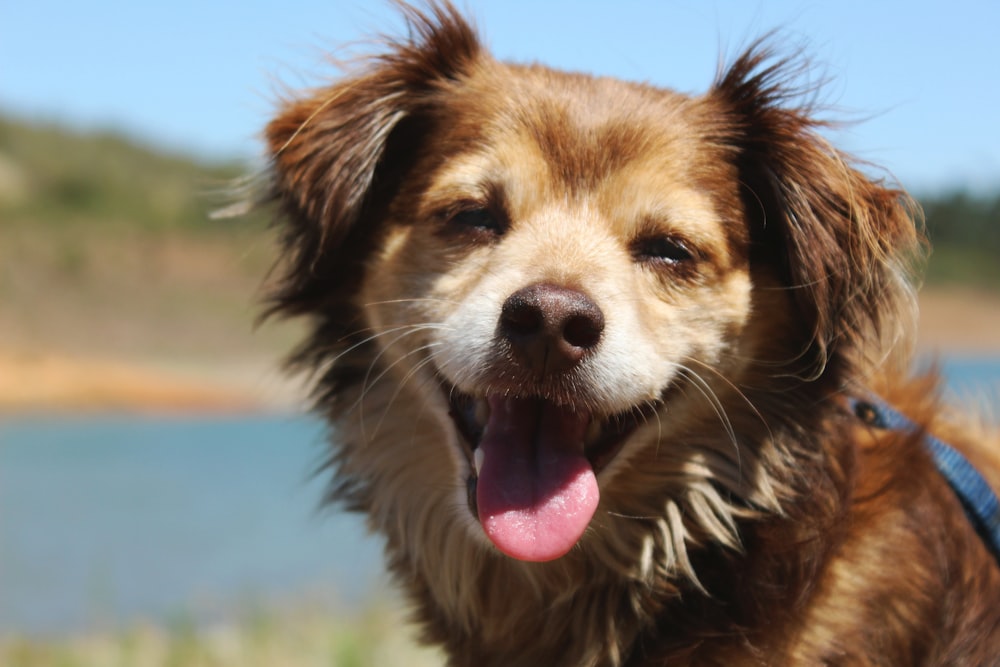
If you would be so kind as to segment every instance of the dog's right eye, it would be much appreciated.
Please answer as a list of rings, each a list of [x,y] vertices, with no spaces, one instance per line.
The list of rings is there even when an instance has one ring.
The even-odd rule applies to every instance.
[[[687,242],[675,237],[667,236],[652,236],[636,241],[633,247],[633,251],[636,257],[643,261],[668,265],[676,265],[688,262],[695,259],[695,253]]]
[[[503,227],[495,215],[489,210],[485,208],[471,208],[460,211],[452,216],[449,220],[449,224],[458,227],[482,233],[487,233],[493,235],[499,235],[503,233]]]

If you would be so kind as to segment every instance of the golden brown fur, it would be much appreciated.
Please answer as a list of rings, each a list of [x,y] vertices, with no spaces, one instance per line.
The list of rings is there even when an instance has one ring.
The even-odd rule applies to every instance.
[[[906,268],[921,250],[906,195],[866,175],[818,134],[819,123],[791,84],[797,68],[757,44],[724,71],[705,96],[690,97],[649,86],[494,61],[452,7],[434,4],[425,12],[406,9],[411,33],[341,82],[285,103],[266,131],[287,251],[272,310],[310,318],[310,335],[293,360],[317,375],[317,406],[335,424],[332,498],[365,513],[387,540],[389,566],[410,598],[427,640],[443,645],[453,665],[985,665],[1000,655],[1000,572],[915,435],[872,429],[849,413],[845,398],[879,392],[918,424],[957,445],[996,483],[997,437],[941,410],[934,378],[906,379],[906,343],[912,331],[912,296]],[[599,503],[579,539],[543,553],[501,533],[484,536],[482,503],[494,501],[463,428],[463,405],[492,405],[484,431],[503,427],[499,406],[516,415],[526,401],[559,424],[589,427],[616,445],[586,444],[599,489]],[[524,307],[511,294],[544,301],[543,316],[564,307],[585,324],[562,353],[517,338]],[[561,519],[535,525],[563,530]]]

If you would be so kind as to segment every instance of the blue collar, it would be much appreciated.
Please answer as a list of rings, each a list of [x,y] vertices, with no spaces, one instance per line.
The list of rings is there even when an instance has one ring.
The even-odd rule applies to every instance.
[[[1000,500],[982,476],[960,452],[931,434],[923,432],[923,440],[938,470],[946,480],[958,498],[975,530],[1000,565]],[[873,428],[920,433],[921,429],[912,421],[879,399],[865,400],[850,397],[849,405],[856,416]]]

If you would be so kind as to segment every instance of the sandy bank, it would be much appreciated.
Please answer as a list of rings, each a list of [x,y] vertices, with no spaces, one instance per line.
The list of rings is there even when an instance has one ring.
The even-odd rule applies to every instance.
[[[304,404],[301,384],[280,376],[278,370],[248,365],[229,364],[192,368],[108,359],[82,359],[48,353],[0,351],[0,413],[64,412],[195,413],[241,413],[297,410]]]
[[[920,351],[947,354],[963,354],[989,356],[1000,356],[1000,294],[969,289],[938,289],[924,289],[920,296],[920,314],[917,338]]]

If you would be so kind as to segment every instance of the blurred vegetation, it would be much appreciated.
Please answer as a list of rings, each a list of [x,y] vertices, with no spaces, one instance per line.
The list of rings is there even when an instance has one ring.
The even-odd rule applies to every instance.
[[[927,280],[928,284],[963,284],[992,289],[1000,289],[1000,183],[997,191],[991,195],[974,195],[968,192],[957,191],[942,195],[921,198],[926,221],[927,232],[934,247],[928,267]]]
[[[195,232],[222,232],[264,226],[266,217],[260,212],[243,218],[239,225],[209,219],[211,211],[232,202],[237,192],[233,186],[248,173],[248,165],[238,162],[208,163],[151,149],[114,132],[75,132],[56,125],[32,123],[0,116],[0,210],[5,224],[44,225],[58,231],[74,225],[85,225],[90,231]]]
[[[73,637],[36,639],[20,637],[0,638],[0,664],[21,667],[288,667],[429,667],[443,664],[443,658],[436,650],[416,646],[411,630],[398,610],[373,608],[350,618],[337,617],[309,610],[285,611],[276,614],[256,613],[231,624],[203,628],[181,618],[169,625],[141,625],[116,631],[95,632]]]

